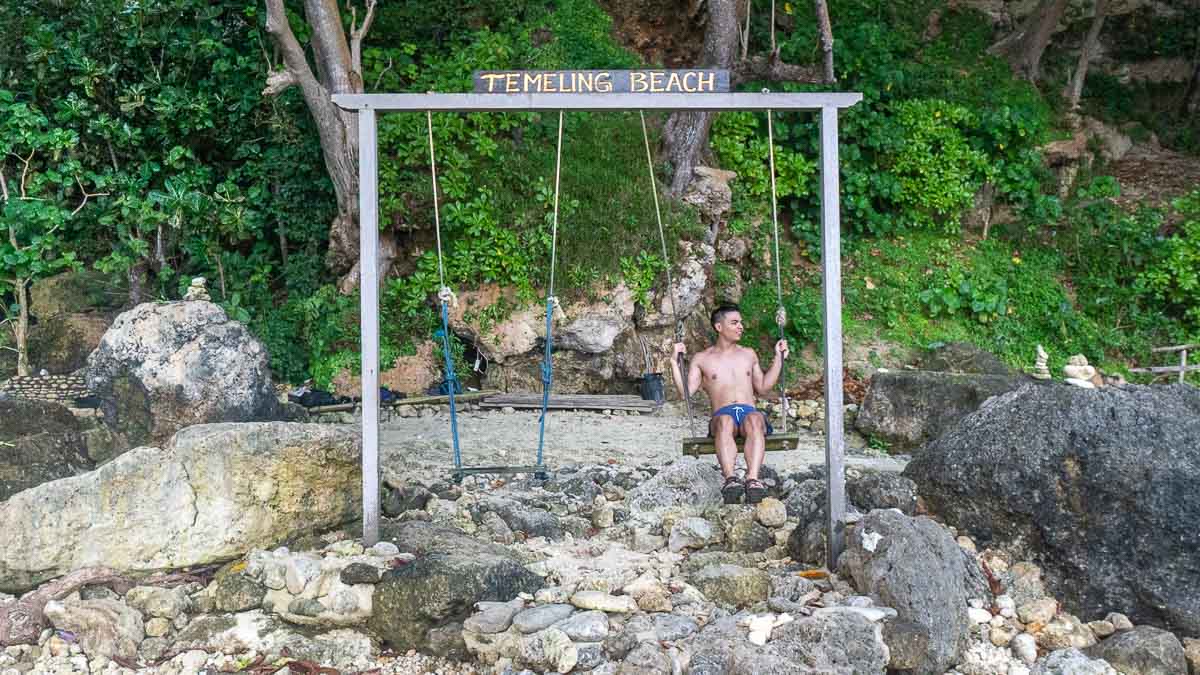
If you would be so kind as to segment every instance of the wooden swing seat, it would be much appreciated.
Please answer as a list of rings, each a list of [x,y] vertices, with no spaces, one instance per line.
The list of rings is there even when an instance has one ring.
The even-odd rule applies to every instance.
[[[716,453],[715,440],[711,437],[685,437],[682,442],[683,454],[695,457],[702,455],[711,455]],[[799,435],[795,433],[775,433],[767,436],[765,440],[765,451],[784,451],[796,449]],[[744,438],[734,438],[739,452],[744,452]]]

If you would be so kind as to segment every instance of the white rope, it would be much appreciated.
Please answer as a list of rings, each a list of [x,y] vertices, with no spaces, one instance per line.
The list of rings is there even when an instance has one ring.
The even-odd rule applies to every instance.
[[[774,244],[774,264],[776,277],[777,297],[778,306],[775,317],[781,340],[785,339],[786,313],[783,301],[781,278],[781,270],[782,264],[780,259],[777,198],[776,193],[776,177],[773,135],[773,110],[767,109],[768,130],[772,217]],[[783,432],[787,432],[788,419],[790,412],[782,363],[779,381],[782,407],[782,420]],[[765,88],[762,93],[769,93]]]
[[[440,231],[440,221],[436,167],[434,148],[434,141],[432,129],[432,114],[427,109],[427,122],[434,207],[436,240],[440,288],[439,295],[444,303],[448,300],[444,297],[447,293],[452,297],[452,293],[446,285],[445,280],[442,246]]]
[[[547,296],[554,297],[554,283],[556,260],[556,248],[559,202],[561,156],[564,112],[560,109],[557,142],[555,176],[552,234],[552,250],[548,291]]]
[[[671,306],[676,332],[677,339],[682,339],[682,332],[673,291],[673,283],[671,275],[671,260],[668,251],[657,192],[657,187],[652,160],[652,156],[648,140],[648,134],[643,111],[639,111],[646,153],[650,181],[655,209],[656,218],[667,279],[667,293]]]

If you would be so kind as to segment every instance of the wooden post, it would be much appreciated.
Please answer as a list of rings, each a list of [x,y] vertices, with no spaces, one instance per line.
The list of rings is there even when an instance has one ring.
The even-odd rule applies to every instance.
[[[363,108],[358,113],[360,187],[360,301],[362,412],[362,464],[363,534],[364,545],[369,547],[378,542],[380,511],[378,439],[379,433],[379,279],[378,253],[379,249],[376,114],[372,108]]]
[[[1187,372],[1187,356],[1188,352],[1186,347],[1180,351],[1181,356],[1180,359],[1180,371],[1178,377],[1178,383],[1182,385],[1185,381],[1185,377]]]

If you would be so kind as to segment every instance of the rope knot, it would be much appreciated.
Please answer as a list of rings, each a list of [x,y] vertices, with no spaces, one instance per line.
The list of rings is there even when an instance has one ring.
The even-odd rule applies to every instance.
[[[548,314],[552,315],[554,320],[561,321],[565,321],[567,318],[557,296],[547,296],[547,310]]]
[[[775,316],[775,320],[778,327],[783,328],[787,325],[787,314],[785,309],[782,306],[777,309]]]
[[[438,298],[443,304],[447,304],[455,308],[458,308],[458,300],[456,294],[447,286],[442,285],[438,292]]]
[[[552,381],[552,364],[548,359],[543,361],[541,365],[542,379],[544,386],[549,387]]]

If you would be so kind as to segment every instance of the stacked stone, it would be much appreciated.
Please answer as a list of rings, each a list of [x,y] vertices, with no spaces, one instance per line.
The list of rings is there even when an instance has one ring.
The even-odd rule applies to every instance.
[[[44,375],[40,376],[15,376],[0,385],[0,391],[17,398],[65,403],[88,396],[89,392],[84,377],[79,375]]]

